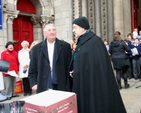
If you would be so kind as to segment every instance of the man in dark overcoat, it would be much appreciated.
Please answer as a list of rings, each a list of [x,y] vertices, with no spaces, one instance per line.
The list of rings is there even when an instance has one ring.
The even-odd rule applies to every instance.
[[[89,23],[86,17],[82,17],[75,19],[73,22],[73,32],[75,36],[75,38],[78,38],[77,46],[73,55],[73,56],[70,68],[70,74],[73,78],[73,89],[77,96],[78,113],[126,113],[126,111],[117,85],[113,71],[109,57],[105,46],[100,37],[93,33],[90,29]]]
[[[66,42],[58,39],[57,37],[56,39],[56,29],[54,25],[52,24],[48,24],[44,27],[43,31],[45,38],[45,40],[38,44],[33,47],[32,52],[31,59],[29,69],[29,75],[30,85],[32,89],[37,91],[37,93],[45,91],[49,89],[60,90],[64,91],[69,90],[70,86],[69,82],[71,81],[70,78],[68,69],[71,58],[72,55],[71,50],[69,43]]]

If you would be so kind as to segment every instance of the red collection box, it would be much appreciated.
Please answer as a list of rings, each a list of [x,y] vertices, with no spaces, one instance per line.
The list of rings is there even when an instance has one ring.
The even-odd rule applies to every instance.
[[[77,113],[77,109],[76,94],[71,92],[60,91],[56,90],[49,90],[47,91],[33,95],[23,99],[20,100],[25,101],[25,103],[23,107],[24,113]]]
[[[21,80],[16,80],[15,90],[14,88],[15,95],[16,94],[23,93],[22,82]]]

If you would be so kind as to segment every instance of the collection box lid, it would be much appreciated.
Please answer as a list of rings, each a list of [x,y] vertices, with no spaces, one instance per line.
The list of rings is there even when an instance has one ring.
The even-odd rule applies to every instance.
[[[24,113],[41,113],[39,112],[47,113],[51,113],[49,112],[54,113],[77,113],[77,109],[76,94],[72,92],[68,92],[55,90],[49,90],[45,91],[41,93],[36,94],[22,99],[20,100],[25,101],[24,108]]]

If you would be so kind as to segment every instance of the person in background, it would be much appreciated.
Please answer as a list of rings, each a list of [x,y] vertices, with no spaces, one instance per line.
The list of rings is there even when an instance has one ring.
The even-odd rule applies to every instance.
[[[134,28],[134,30],[132,34],[133,34],[133,38],[135,39],[138,38],[138,29],[136,28]]]
[[[33,90],[34,90],[38,93],[45,91],[49,89],[60,90],[62,91],[71,90],[69,86],[70,86],[70,84],[69,82],[71,78],[69,75],[68,69],[72,54],[70,46],[70,44],[64,41],[60,40],[56,37],[56,29],[54,25],[54,24],[49,23],[44,27],[43,32],[45,39],[46,40],[44,40],[33,47],[32,52],[29,69],[29,75],[30,85],[32,89]]]
[[[132,33],[128,33],[127,36],[127,40],[129,48],[132,44],[132,40],[133,38],[134,40],[133,35]]]
[[[78,17],[80,18],[76,18],[73,22],[73,32],[76,38],[78,39],[76,48],[71,61],[69,70],[70,72],[70,76],[73,77],[73,90],[76,94],[77,95],[77,99],[78,113],[126,113],[126,111],[116,82],[112,67],[111,62],[107,53],[106,47],[100,37],[99,37],[94,33],[90,30],[90,26],[87,18],[85,17]]]
[[[108,41],[109,40],[105,39],[103,41],[107,50],[107,51],[110,56],[109,51],[109,46]]]
[[[9,61],[10,63],[10,67],[8,71],[15,71],[17,75],[19,71],[18,53],[14,50],[14,43],[10,41],[8,41],[5,46],[6,50],[4,50],[1,54],[1,59],[4,60]],[[9,100],[14,97],[18,97],[20,95],[16,95],[14,91],[15,87],[16,79],[15,77],[8,75],[10,74],[4,73],[3,72],[4,83],[5,89],[5,93],[7,97],[8,101]]]
[[[30,51],[29,52],[30,58],[31,60],[32,51],[33,47],[40,42],[37,40],[36,40],[32,42],[30,46]]]
[[[138,81],[140,74],[140,67],[139,58],[140,56],[138,50],[139,48],[138,49],[139,43],[139,39],[138,38],[134,39],[135,41],[134,45],[132,45],[131,52],[132,50],[132,49],[136,49],[137,51],[136,53],[132,52],[132,59],[133,71],[133,75],[136,81],[137,79]]]
[[[129,64],[129,69],[128,67],[127,74],[129,79],[133,78],[133,71],[132,58],[132,54],[131,50],[134,43],[133,40],[135,39],[132,37],[132,33],[128,33],[127,36],[127,40],[125,40],[126,44],[130,47],[130,51],[128,52],[126,52],[126,57]]]
[[[140,70],[139,78],[141,82],[141,44],[140,42],[137,48],[139,54],[139,58]]]
[[[121,35],[122,34],[118,31],[117,30],[114,34],[114,36],[113,40],[110,44],[109,53],[111,54],[112,58],[113,65],[116,72],[116,78],[119,89],[122,89],[121,82],[121,78],[123,74],[123,76],[125,88],[129,88],[130,84],[129,86],[128,81],[127,71],[129,67],[129,64],[126,58],[126,53],[130,51],[130,49],[128,45],[127,44],[129,43],[125,43],[125,41],[120,37]]]
[[[22,48],[23,49],[19,50],[18,55],[18,59],[20,64],[19,69],[19,74],[20,78],[22,78],[23,87],[24,91],[24,96],[31,95],[32,93],[32,88],[31,90],[30,85],[28,77],[28,71],[30,59],[29,56],[29,51],[30,51],[28,47],[29,47],[29,42],[25,40],[21,43]]]
[[[140,29],[138,36],[138,38],[141,44],[141,31]]]

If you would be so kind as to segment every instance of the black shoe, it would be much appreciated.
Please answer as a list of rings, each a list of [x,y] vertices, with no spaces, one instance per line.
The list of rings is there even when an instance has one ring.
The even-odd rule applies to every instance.
[[[133,78],[129,76],[128,79],[132,79]]]
[[[27,93],[24,93],[24,96],[27,96]]]
[[[28,93],[28,96],[32,95],[32,93]]]
[[[125,88],[129,88],[131,86],[129,84],[125,84]]]
[[[122,90],[122,87],[120,86],[118,86],[120,91],[121,88]]]
[[[14,97],[18,97],[20,96],[16,94],[16,95],[11,96],[14,98]]]
[[[133,78],[136,80],[138,80],[138,77]]]
[[[7,97],[7,100],[11,100],[12,97]]]

